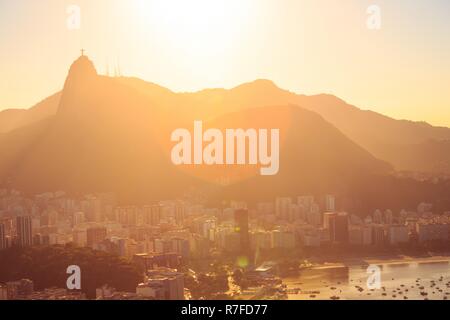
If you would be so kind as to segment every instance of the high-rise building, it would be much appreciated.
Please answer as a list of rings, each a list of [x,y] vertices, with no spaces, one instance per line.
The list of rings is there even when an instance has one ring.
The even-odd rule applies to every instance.
[[[391,245],[395,245],[399,244],[406,243],[409,241],[409,230],[407,226],[405,225],[390,225],[388,228],[388,236],[389,242]]]
[[[96,197],[90,197],[85,201],[87,201],[85,205],[86,210],[84,211],[85,213],[86,220],[90,222],[99,222],[103,221],[102,210],[102,204],[100,199]]]
[[[291,215],[292,221],[302,220],[306,220],[305,219],[304,209],[296,204],[292,204],[291,207]]]
[[[293,232],[289,231],[276,230],[271,232],[272,244],[272,248],[283,249],[293,249],[295,246],[295,236]]]
[[[275,209],[277,218],[288,221],[290,218],[291,213],[292,199],[289,197],[277,197],[275,203]]]
[[[432,241],[448,241],[449,237],[450,229],[450,224],[430,223],[420,223],[416,225],[416,229],[419,239],[420,243]]]
[[[56,226],[58,222],[58,213],[57,211],[53,209],[49,209],[44,212],[41,218],[41,225],[46,226]]]
[[[363,240],[363,245],[371,245],[372,243],[372,226],[368,225],[364,225],[366,226],[362,226],[362,237],[363,235],[362,242]]]
[[[327,221],[330,237],[330,242],[343,243],[348,243],[349,237],[349,227],[348,214],[345,212],[341,212],[339,213],[330,213],[327,215],[328,221]]]
[[[155,252],[160,253],[166,253],[173,252],[173,244],[171,240],[169,239],[156,239],[155,238],[154,243]]]
[[[190,245],[188,240],[186,239],[180,238],[174,237],[176,238],[172,238],[172,245],[173,251],[180,255],[181,257],[185,259],[189,258],[190,254]]]
[[[312,207],[315,202],[314,200],[314,196],[309,195],[307,196],[298,196],[297,199],[297,204],[304,209],[305,213],[309,213],[310,212]]]
[[[182,224],[185,218],[185,207],[183,203],[182,202],[178,202],[175,207],[175,221],[178,225]]]
[[[360,226],[351,226],[349,229],[349,243],[352,245],[358,245],[358,246],[363,244],[363,234],[362,227]]]
[[[0,223],[0,250],[6,249],[7,248],[6,235],[6,229],[4,224],[2,223]]]
[[[246,209],[237,209],[239,210],[235,210],[235,230],[239,235],[239,237],[240,249],[243,254],[248,254],[250,248],[249,233],[249,217],[248,210]]]
[[[325,198],[325,210],[328,212],[335,211],[336,209],[335,200],[335,196],[333,195],[326,195]]]
[[[323,228],[325,229],[329,229],[330,223],[331,218],[337,213],[334,212],[325,212],[323,215]]]
[[[161,219],[162,206],[158,205],[153,205],[151,206],[144,206],[143,209],[143,223],[147,225],[155,226],[159,224]]]
[[[73,215],[73,226],[76,226],[85,222],[85,214],[82,212],[75,212]]]
[[[387,241],[386,228],[381,224],[374,224],[372,227],[372,243],[375,245],[380,246],[385,245],[386,241]]]
[[[85,247],[87,244],[87,230],[83,229],[74,228],[72,234],[73,242],[76,246],[81,247]]]
[[[250,238],[251,248],[256,251],[258,249],[270,249],[272,246],[272,234],[268,231],[258,231],[250,233]]]
[[[87,229],[87,244],[90,248],[91,247],[97,244],[106,239],[107,233],[107,231],[105,227],[95,227]]]
[[[322,223],[322,219],[319,206],[315,203],[312,203],[309,212],[306,213],[306,220],[309,224],[314,225],[319,225]]]
[[[382,212],[378,209],[374,211],[373,216],[373,222],[379,224],[384,222],[383,220],[383,216]]]
[[[23,247],[32,246],[33,241],[32,232],[32,217],[30,216],[19,216],[16,220],[16,225],[18,242],[19,246]]]
[[[173,269],[165,268],[158,268],[154,270],[148,271],[148,277],[146,282],[139,285],[136,290],[137,293],[142,295],[152,297],[156,299],[167,300],[184,300],[184,274],[180,273]]]
[[[393,212],[389,209],[384,212],[384,222],[387,224],[393,224]]]
[[[135,206],[129,206],[125,207],[117,207],[115,210],[116,221],[123,225],[128,226],[136,226],[138,221],[138,208]]]

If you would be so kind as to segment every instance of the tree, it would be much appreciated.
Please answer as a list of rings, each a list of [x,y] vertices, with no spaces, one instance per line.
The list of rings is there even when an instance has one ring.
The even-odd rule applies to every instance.
[[[66,288],[66,281],[69,275],[66,272],[68,266],[75,265],[79,266],[81,270],[81,291],[85,293],[90,298],[95,298],[95,290],[103,285],[107,284],[121,291],[125,291],[134,292],[137,285],[143,281],[143,275],[139,272],[138,267],[128,260],[100,251],[95,251],[89,248],[77,248],[70,245],[65,246],[47,246],[27,248],[23,248],[15,247],[0,251],[0,282],[16,281],[25,278],[32,280],[37,290],[53,287]]]

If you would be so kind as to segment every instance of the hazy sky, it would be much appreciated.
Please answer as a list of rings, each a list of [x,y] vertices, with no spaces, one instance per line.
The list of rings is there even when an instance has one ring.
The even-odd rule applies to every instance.
[[[211,87],[230,87],[259,78],[271,79],[282,88],[305,94],[332,93],[352,104],[398,118],[427,121],[433,124],[450,126],[450,0],[189,0],[0,0],[0,109],[11,107],[28,107],[61,89],[70,64],[80,53],[81,47],[85,48],[100,73],[105,73],[108,64],[113,74],[115,64],[119,63],[122,74],[141,78],[167,87],[175,91],[190,91]],[[372,30],[367,27],[367,10],[370,5],[378,5],[381,10],[381,30]],[[67,25],[69,15],[66,11],[71,4],[81,7],[81,25],[79,30],[70,30]]]

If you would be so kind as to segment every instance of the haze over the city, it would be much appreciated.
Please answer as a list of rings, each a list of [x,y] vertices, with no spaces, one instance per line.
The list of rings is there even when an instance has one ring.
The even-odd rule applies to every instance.
[[[450,300],[450,117],[448,84],[450,79],[448,0],[421,1],[415,0],[159,0],[78,0],[0,1],[0,301],[61,300],[146,300],[146,311],[161,307],[167,319],[191,316],[233,315],[238,317],[280,314],[266,301],[279,300]],[[163,304],[162,300],[188,301],[181,309]],[[206,300],[227,304],[208,308],[202,307]]]

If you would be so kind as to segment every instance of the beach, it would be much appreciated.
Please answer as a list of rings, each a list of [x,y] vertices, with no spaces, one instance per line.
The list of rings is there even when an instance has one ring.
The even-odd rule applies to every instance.
[[[299,276],[283,278],[283,283],[288,287],[288,300],[326,300],[330,299],[341,300],[424,300],[445,300],[450,299],[450,257],[445,256],[415,258],[411,257],[402,257],[393,259],[377,258],[345,261],[341,263],[326,263],[302,271]],[[373,274],[367,271],[369,266],[375,267],[379,272],[380,286],[368,286],[368,280]]]

